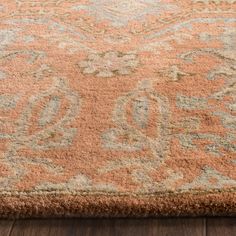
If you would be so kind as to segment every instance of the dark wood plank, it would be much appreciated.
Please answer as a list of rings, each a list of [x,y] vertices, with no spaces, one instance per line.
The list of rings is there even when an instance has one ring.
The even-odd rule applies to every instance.
[[[150,231],[151,229],[150,235],[155,236],[206,236],[205,233],[205,219],[203,218],[171,218],[167,219],[161,218],[163,219],[153,219],[151,223]]]
[[[81,235],[90,236],[128,236],[132,235],[139,236],[147,236],[148,225],[148,221],[144,219],[91,219],[85,219],[81,221],[77,221],[76,236],[83,236]]]
[[[15,223],[12,231],[11,236],[173,236],[190,236],[204,236],[204,218],[173,218],[171,219],[64,219],[52,220],[54,219],[46,220],[20,220]]]
[[[10,236],[71,236],[75,235],[74,232],[75,229],[74,224],[74,220],[72,219],[28,219],[26,220],[17,220],[13,228]]]
[[[124,220],[116,221],[116,235],[127,236],[180,236],[178,235],[185,236],[203,236],[204,228],[204,219],[196,218],[195,219],[189,218],[160,218],[156,219],[150,219],[128,220]]]
[[[10,235],[14,222],[13,220],[0,220],[0,236],[10,236]]]
[[[75,236],[92,236],[90,235],[97,236],[101,236],[116,235],[115,224],[115,223],[117,220],[118,219],[111,220],[113,219],[80,219],[82,220],[77,219],[75,225]]]
[[[236,218],[208,218],[207,221],[207,236],[236,236]]]

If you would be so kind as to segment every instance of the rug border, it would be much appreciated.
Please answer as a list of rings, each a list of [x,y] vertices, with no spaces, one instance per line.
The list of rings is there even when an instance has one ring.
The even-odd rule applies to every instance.
[[[183,193],[155,195],[124,195],[122,196],[105,194],[58,194],[54,193],[42,194],[28,194],[24,195],[4,194],[0,195],[0,218],[11,218],[15,219],[19,218],[38,217],[118,217],[142,217],[175,216],[236,216],[236,192],[218,191],[219,192],[197,193]]]

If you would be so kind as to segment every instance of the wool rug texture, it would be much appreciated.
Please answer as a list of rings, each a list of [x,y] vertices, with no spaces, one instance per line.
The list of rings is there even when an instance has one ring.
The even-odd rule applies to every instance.
[[[103,217],[132,216],[136,217],[155,216],[236,215],[236,0],[36,0],[0,0],[0,217],[58,217],[62,216]]]

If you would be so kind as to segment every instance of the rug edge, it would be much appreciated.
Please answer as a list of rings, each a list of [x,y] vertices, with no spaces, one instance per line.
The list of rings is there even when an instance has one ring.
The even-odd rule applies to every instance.
[[[190,193],[171,195],[135,197],[131,196],[127,196],[91,195],[50,194],[46,195],[32,195],[16,196],[6,195],[0,196],[0,217],[3,218],[15,218],[13,219],[32,217],[84,217],[147,217],[170,216],[236,216],[236,192],[220,192],[216,193],[194,194]]]

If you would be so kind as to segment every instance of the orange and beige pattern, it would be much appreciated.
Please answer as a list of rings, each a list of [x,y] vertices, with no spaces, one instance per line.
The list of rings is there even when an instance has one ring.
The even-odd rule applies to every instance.
[[[172,215],[236,215],[236,0],[35,0],[0,0],[0,216],[6,217],[49,216],[149,216]]]

